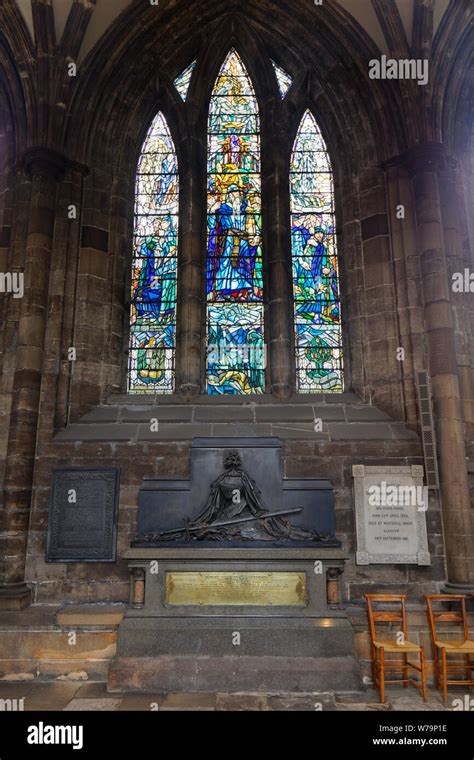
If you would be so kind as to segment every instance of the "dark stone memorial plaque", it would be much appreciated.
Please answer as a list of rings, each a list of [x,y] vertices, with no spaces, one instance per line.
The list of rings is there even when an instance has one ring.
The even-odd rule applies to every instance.
[[[116,557],[117,518],[119,494],[119,478],[120,472],[118,468],[98,468],[96,469],[67,469],[54,471],[50,506],[46,560],[50,562],[114,562]]]

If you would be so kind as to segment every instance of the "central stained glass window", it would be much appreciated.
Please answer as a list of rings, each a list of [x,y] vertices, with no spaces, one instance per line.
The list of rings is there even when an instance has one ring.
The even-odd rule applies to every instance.
[[[208,227],[207,250],[207,389],[209,394],[247,394],[264,393],[264,321],[261,224],[261,172],[259,110],[254,90],[247,72],[238,54],[233,49],[228,55],[220,71],[211,97],[208,128],[208,172],[207,211]]]

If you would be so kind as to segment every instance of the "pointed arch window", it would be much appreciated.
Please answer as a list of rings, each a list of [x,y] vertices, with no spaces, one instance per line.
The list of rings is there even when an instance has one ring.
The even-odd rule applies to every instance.
[[[128,378],[129,392],[137,394],[172,393],[174,389],[178,223],[178,166],[176,152],[168,126],[162,113],[158,113],[147,134],[139,161],[136,182],[131,298],[129,367]]]
[[[329,157],[325,143],[312,112],[308,111],[304,115],[297,134],[292,153],[290,175],[293,286],[294,304],[296,360],[296,385],[298,393],[310,393],[339,392],[343,390],[343,374],[341,328],[341,316],[334,200],[333,174]]]
[[[239,54],[232,48],[220,68],[210,99],[207,129],[207,217],[206,264],[202,272],[206,322],[206,392],[210,395],[247,395],[264,393],[266,364],[262,246],[260,113],[252,82]],[[308,110],[303,115],[292,149],[290,170],[291,236],[293,315],[294,322],[296,385],[297,393],[335,393],[343,391],[343,366],[341,316],[333,174],[325,142],[313,114]],[[142,148],[136,177],[128,371],[128,392],[134,394],[172,394],[175,389],[179,180],[177,154],[164,114],[159,112],[151,124]],[[196,65],[195,60],[173,81],[184,103]],[[292,84],[292,77],[272,61],[283,100]],[[197,333],[201,327],[196,310],[193,326]]]
[[[207,390],[210,395],[263,393],[264,389],[264,320],[261,227],[261,173],[259,112],[254,90],[247,72],[236,50],[231,50],[220,71],[211,97],[208,125],[208,204],[207,209],[208,227],[207,250]]]

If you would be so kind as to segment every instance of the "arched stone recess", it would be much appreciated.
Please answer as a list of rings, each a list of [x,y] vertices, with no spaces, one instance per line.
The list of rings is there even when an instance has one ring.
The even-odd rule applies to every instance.
[[[294,386],[294,370],[287,347],[292,351],[291,308],[281,307],[290,299],[288,173],[291,140],[303,111],[309,106],[320,124],[330,152],[335,176],[341,256],[341,282],[344,298],[346,361],[350,373],[347,384],[366,400],[378,404],[399,419],[405,419],[400,389],[400,368],[395,349],[399,344],[394,305],[393,267],[390,258],[384,177],[380,165],[388,156],[401,152],[411,139],[397,113],[403,104],[396,97],[385,98],[383,83],[369,82],[367,69],[350,61],[362,47],[368,60],[378,53],[373,43],[351,18],[347,37],[347,17],[336,7],[329,26],[327,15],[315,29],[315,19],[302,6],[299,18],[281,8],[271,18],[254,2],[245,16],[217,1],[208,5],[192,27],[183,23],[185,8],[170,16],[155,10],[142,16],[139,32],[130,33],[136,7],[131,5],[129,23],[123,17],[90,54],[81,67],[75,93],[68,107],[63,140],[67,153],[92,169],[85,182],[82,209],[82,247],[104,281],[94,294],[84,278],[97,277],[81,268],[78,292],[79,321],[76,333],[77,345],[90,357],[92,345],[96,348],[94,362],[75,363],[70,401],[70,420],[125,388],[127,333],[127,303],[134,178],[139,151],[148,125],[158,109],[165,114],[177,149],[180,168],[181,203],[180,284],[178,288],[178,388],[186,399],[202,391],[204,378],[204,322],[198,323],[197,312],[203,313],[202,267],[206,236],[204,199],[207,108],[215,77],[228,49],[236,46],[254,83],[262,115],[263,198],[267,287],[277,338],[270,341],[270,389],[276,398],[288,398]],[[269,51],[295,79],[292,88],[283,102],[278,96]],[[173,79],[196,57],[198,61],[185,104],[173,88]],[[373,319],[383,305],[384,321]],[[288,45],[289,31],[300,44]],[[158,30],[161,47],[156,50]]]

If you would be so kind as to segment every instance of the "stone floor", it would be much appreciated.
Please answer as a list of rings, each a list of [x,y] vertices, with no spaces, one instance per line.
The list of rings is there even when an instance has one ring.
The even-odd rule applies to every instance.
[[[193,711],[339,711],[434,711],[452,709],[451,700],[465,695],[454,691],[446,708],[438,695],[430,689],[428,704],[424,704],[417,690],[392,687],[387,689],[386,704],[380,705],[376,692],[372,690],[349,694],[326,693],[316,694],[227,694],[185,693],[167,694],[135,694],[121,695],[107,694],[105,683],[56,682],[45,683],[9,682],[0,683],[0,710],[11,709],[10,703],[1,700],[15,700],[13,708],[28,711]]]

